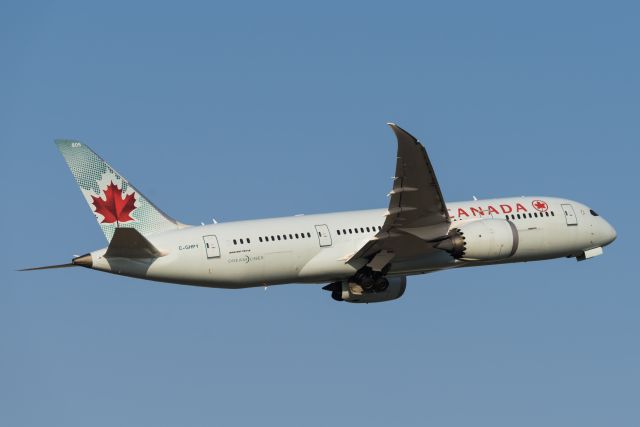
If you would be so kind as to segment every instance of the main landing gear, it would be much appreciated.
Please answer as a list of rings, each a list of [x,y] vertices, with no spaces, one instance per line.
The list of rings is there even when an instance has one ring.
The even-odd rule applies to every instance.
[[[361,286],[364,293],[377,292],[385,292],[390,284],[384,275],[384,272],[374,271],[369,267],[364,267],[355,274],[353,278],[353,282]]]
[[[332,292],[332,298],[337,301],[350,300],[354,298],[359,298],[365,295],[369,295],[386,292],[389,287],[389,281],[385,276],[388,270],[383,268],[383,271],[373,271],[370,267],[366,266],[361,269],[350,279],[331,283],[322,289]]]

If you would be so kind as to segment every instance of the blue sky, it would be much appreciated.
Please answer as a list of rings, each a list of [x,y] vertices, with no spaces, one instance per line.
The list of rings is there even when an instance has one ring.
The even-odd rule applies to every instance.
[[[640,420],[639,290],[636,276],[638,151],[640,106],[639,7],[633,2],[361,2],[269,2],[91,3],[79,2],[3,2],[0,6],[0,128],[3,191],[0,299],[0,425],[19,426],[59,425],[72,426],[346,425],[537,426],[543,425],[636,426]],[[402,300],[376,305],[335,304],[319,286],[289,286],[233,291],[158,284],[77,269],[17,274],[15,268],[68,261],[72,257],[106,244],[52,140],[77,137],[93,147],[161,208],[187,224],[386,206],[394,165],[395,141],[385,122],[398,122],[426,144],[447,200],[516,195],[557,195],[579,200],[595,208],[617,228],[619,238],[601,257],[585,262],[563,260],[482,268],[412,277]]]

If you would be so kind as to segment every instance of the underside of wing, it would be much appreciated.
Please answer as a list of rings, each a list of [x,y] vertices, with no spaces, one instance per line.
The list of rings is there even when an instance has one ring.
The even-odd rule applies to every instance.
[[[450,223],[448,212],[433,168],[424,146],[413,136],[395,124],[389,123],[397,138],[398,146],[396,168],[392,191],[389,193],[390,201],[385,221],[380,232],[360,248],[348,261],[365,258],[370,261],[368,265],[375,271],[380,271],[391,262],[429,254],[434,251],[433,244],[446,236]]]
[[[445,203],[433,168],[424,146],[410,134],[394,124],[389,124],[398,139],[398,153],[393,188],[390,195],[389,211],[383,229],[399,228],[410,229],[420,229],[449,223],[449,217]]]

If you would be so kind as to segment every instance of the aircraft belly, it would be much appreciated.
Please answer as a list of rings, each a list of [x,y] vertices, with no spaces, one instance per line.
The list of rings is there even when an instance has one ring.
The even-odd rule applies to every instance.
[[[418,274],[426,272],[430,272],[442,269],[451,268],[457,266],[458,262],[446,252],[442,251],[437,251],[426,257],[417,257],[417,258],[400,262],[392,262],[389,272],[390,275],[409,274]]]
[[[209,273],[208,282],[216,286],[227,287],[226,285],[233,285],[233,287],[248,287],[289,283],[297,281],[300,270],[313,255],[312,251],[302,248],[296,250],[289,250],[266,252],[253,252],[245,254],[231,254],[219,260],[218,268],[213,264]]]
[[[519,239],[518,249],[513,258],[513,262],[558,257],[565,256],[575,251],[580,245],[577,238],[577,231],[576,227],[569,228],[562,224],[551,223],[541,227],[518,229]]]
[[[551,234],[546,228],[538,227],[534,227],[532,228],[518,229],[518,243],[517,250],[513,257],[514,260],[526,259],[539,256],[546,256],[550,249],[552,250],[556,249],[550,244],[549,238]]]
[[[343,255],[353,248],[345,250],[342,246],[334,247],[320,248],[319,252],[308,260],[298,273],[297,278],[300,280],[313,282],[330,281],[348,277],[352,275],[367,262],[363,259],[353,263],[346,263]]]

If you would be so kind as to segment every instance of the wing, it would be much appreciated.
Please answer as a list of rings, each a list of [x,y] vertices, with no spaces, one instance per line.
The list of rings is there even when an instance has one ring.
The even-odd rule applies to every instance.
[[[385,221],[380,232],[362,246],[347,262],[364,258],[370,261],[369,265],[378,272],[392,260],[397,261],[427,254],[434,251],[433,243],[442,239],[447,233],[450,223],[450,218],[434,170],[424,147],[417,139],[395,124],[389,123],[397,138],[398,145],[396,171],[392,190],[389,195],[390,201]]]

